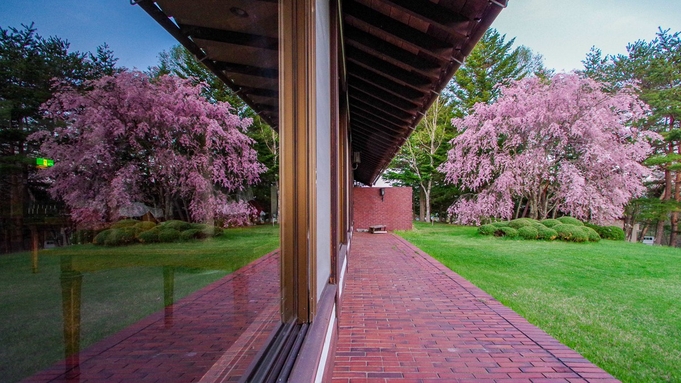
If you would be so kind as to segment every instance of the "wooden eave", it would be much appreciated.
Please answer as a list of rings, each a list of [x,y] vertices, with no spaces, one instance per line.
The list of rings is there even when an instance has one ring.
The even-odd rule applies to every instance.
[[[348,96],[352,152],[361,152],[361,161],[354,173],[355,180],[367,184],[374,183],[458,68],[506,4],[506,0],[341,0],[344,61]],[[269,124],[276,130],[278,121],[278,0],[140,0],[136,2],[233,90]]]

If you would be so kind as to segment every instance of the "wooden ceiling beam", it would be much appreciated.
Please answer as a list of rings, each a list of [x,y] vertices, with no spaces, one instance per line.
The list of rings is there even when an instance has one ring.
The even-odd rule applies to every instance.
[[[459,13],[456,13],[438,4],[428,1],[398,0],[386,0],[393,6],[405,12],[426,22],[436,25],[445,30],[459,40],[467,38],[454,28],[460,27],[464,24],[468,24],[471,20],[467,17]]]
[[[365,104],[376,110],[381,111],[401,121],[403,125],[412,123],[416,113],[411,114],[364,93],[358,92],[350,92],[349,95],[351,99]]]
[[[220,61],[213,61],[215,67],[219,70],[228,72],[266,78],[273,79],[278,79],[278,69],[266,68],[249,65]]]
[[[420,106],[414,101],[399,97],[393,94],[362,80],[353,77],[348,81],[349,87],[363,93],[365,93],[378,98],[396,107],[409,111],[416,111]]]
[[[426,75],[431,76],[437,73],[441,68],[442,61],[434,58],[430,59],[403,49],[371,34],[363,31],[355,27],[347,25],[343,32],[347,43],[351,45],[360,46],[367,50],[373,51],[375,56],[384,55],[394,60],[402,63],[421,72]]]
[[[180,28],[185,34],[193,39],[198,39],[218,42],[252,47],[275,51],[278,51],[278,39],[266,36],[240,32],[191,25],[179,24]]]
[[[424,97],[429,92],[426,90],[412,87],[401,83],[385,75],[368,69],[358,64],[352,63],[348,63],[348,73],[352,76],[363,80],[392,93],[398,94],[410,100],[418,100]]]
[[[435,80],[438,78],[439,72],[431,73],[427,76],[414,70],[408,70],[389,62],[366,51],[361,50],[353,46],[346,46],[346,58],[382,72],[391,74],[391,76],[396,77],[413,86],[420,87],[428,86]],[[408,67],[412,69],[416,68]]]
[[[381,30],[402,41],[420,49],[426,50],[432,54],[446,60],[451,56],[452,48],[448,43],[394,19],[369,7],[354,1],[347,1],[343,3],[344,13],[364,23]]]

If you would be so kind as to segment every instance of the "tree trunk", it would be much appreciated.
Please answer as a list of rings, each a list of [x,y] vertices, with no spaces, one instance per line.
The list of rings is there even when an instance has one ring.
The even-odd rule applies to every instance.
[[[669,246],[676,247],[677,234],[679,214],[676,210],[671,213],[671,230],[670,237]],[[681,172],[676,172],[674,186],[674,199],[677,203],[681,201]],[[681,146],[679,149],[681,150]]]
[[[432,183],[429,179],[428,188],[424,188],[425,204],[426,208],[426,212],[427,221],[425,222],[432,222],[431,213],[430,198]]]
[[[429,222],[429,217],[427,218],[426,214],[425,197],[425,193],[422,187],[420,188],[419,199],[419,218],[421,222]]]

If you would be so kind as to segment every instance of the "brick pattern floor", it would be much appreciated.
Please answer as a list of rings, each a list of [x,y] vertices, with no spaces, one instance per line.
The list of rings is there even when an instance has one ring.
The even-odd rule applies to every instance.
[[[177,302],[168,309],[157,313],[86,349],[76,355],[24,380],[31,383],[46,382],[105,382],[109,383],[124,382],[150,383],[155,382],[222,382],[238,380],[243,372],[279,322],[279,252],[275,251],[263,257]]]
[[[354,237],[340,315],[340,327],[332,383],[385,382],[461,382],[538,383],[619,382],[614,378],[495,300],[490,296],[401,238],[390,234],[373,234],[357,233]]]

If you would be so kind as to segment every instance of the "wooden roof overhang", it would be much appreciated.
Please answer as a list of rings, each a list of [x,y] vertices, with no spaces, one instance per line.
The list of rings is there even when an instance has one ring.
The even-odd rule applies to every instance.
[[[502,9],[508,0],[341,0],[344,66],[347,85],[352,151],[360,153],[361,161],[354,173],[355,180],[368,184],[374,183],[419,122],[425,113]],[[138,4],[232,89],[270,125],[277,130],[278,115],[278,0],[136,0]]]

